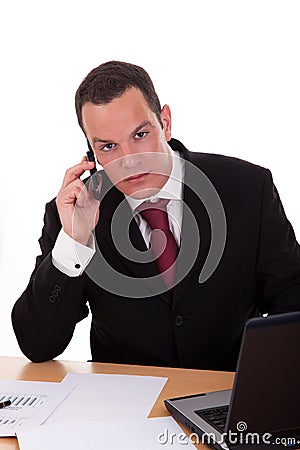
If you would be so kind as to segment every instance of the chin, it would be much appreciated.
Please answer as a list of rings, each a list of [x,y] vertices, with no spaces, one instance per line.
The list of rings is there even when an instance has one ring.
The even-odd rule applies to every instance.
[[[141,199],[148,198],[155,195],[159,192],[161,188],[155,187],[134,187],[136,188],[126,186],[126,187],[120,185],[116,185],[116,188],[126,195],[136,199]]]
[[[150,188],[146,189],[135,191],[128,193],[125,194],[129,196],[130,196],[133,198],[138,199],[142,199],[149,198],[157,194],[160,190],[159,188]]]

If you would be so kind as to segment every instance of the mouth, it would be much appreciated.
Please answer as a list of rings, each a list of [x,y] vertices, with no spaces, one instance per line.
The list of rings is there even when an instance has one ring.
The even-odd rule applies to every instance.
[[[133,175],[124,179],[124,182],[128,182],[132,184],[136,184],[141,182],[145,180],[149,174],[149,172],[145,173],[142,173]]]

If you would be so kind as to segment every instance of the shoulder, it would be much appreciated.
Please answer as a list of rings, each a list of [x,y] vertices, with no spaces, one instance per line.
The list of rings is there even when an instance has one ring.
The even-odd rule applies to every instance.
[[[184,158],[184,159],[197,167],[212,180],[221,182],[224,181],[245,184],[245,182],[254,183],[264,183],[265,179],[271,176],[270,171],[266,168],[248,161],[235,157],[218,154],[200,152],[190,151],[184,147],[182,143],[174,139],[172,139],[170,143],[173,149],[178,151]]]

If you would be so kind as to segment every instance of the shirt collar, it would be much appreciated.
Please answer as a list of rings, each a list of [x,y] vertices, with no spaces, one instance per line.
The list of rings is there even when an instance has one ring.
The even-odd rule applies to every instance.
[[[184,160],[179,156],[178,152],[176,152],[168,145],[172,158],[172,168],[170,176],[165,184],[159,192],[155,195],[149,198],[140,199],[136,199],[129,196],[125,196],[130,206],[133,211],[141,204],[145,201],[155,202],[162,198],[166,199],[175,200],[182,200],[182,191],[184,172]]]

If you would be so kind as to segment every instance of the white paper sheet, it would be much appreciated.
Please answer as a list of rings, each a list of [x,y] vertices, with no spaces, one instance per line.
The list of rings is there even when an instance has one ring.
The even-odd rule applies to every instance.
[[[172,417],[166,417],[162,418],[144,419],[139,420],[106,422],[80,421],[46,424],[30,429],[24,430],[20,430],[17,435],[20,450],[98,450],[102,449],[109,450],[163,450],[167,449],[178,450],[186,449],[187,450],[195,449],[195,446],[190,442],[196,442],[194,436],[187,437]]]
[[[0,410],[0,437],[14,436],[16,431],[25,427],[41,424],[66,397],[74,387],[70,384],[66,384],[45,382],[33,382],[17,380],[0,380],[0,401],[11,400],[12,404]]]
[[[158,396],[166,382],[168,378],[156,377],[107,374],[86,374],[68,373],[61,383],[64,386],[77,385],[70,395],[65,400],[47,420],[47,423],[69,420],[110,420],[140,418],[139,419],[147,418]]]

